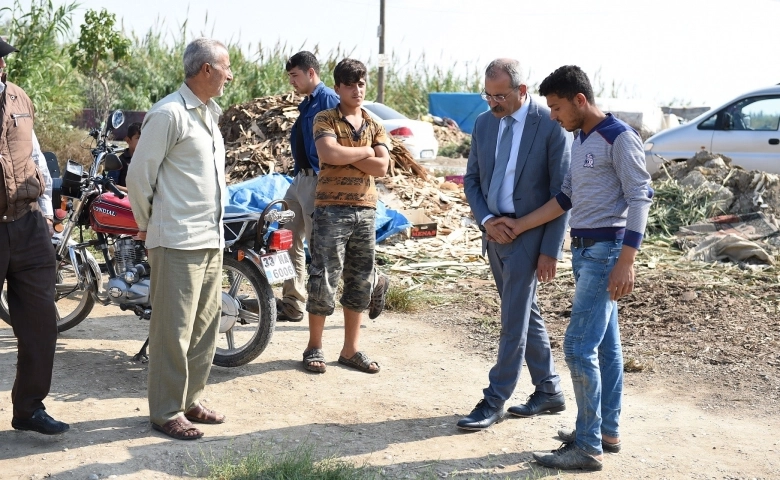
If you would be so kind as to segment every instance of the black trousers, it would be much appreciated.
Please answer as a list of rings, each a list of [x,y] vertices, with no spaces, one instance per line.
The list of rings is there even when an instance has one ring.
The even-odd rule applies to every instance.
[[[15,222],[0,222],[0,285],[7,281],[8,306],[14,333],[17,340],[17,366],[16,377],[12,391],[13,417],[23,419],[29,418],[38,408],[44,408],[43,401],[50,389],[57,336],[56,309],[54,300],[55,286],[55,256],[46,221],[40,211],[32,211]]]

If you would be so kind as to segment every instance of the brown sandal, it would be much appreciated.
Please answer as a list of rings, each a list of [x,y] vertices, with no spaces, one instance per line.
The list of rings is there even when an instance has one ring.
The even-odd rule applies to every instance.
[[[185,411],[184,415],[189,421],[206,424],[220,424],[225,422],[226,416],[202,406],[201,404],[197,404]]]
[[[195,440],[203,437],[203,433],[194,426],[187,420],[181,417],[178,417],[167,422],[161,426],[155,423],[151,423],[153,429],[161,432],[177,440]]]

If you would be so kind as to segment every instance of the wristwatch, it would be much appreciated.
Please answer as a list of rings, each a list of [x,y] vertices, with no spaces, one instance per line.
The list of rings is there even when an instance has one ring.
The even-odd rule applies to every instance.
[[[486,232],[486,229],[484,225],[483,224],[479,224],[478,227],[482,232]]]

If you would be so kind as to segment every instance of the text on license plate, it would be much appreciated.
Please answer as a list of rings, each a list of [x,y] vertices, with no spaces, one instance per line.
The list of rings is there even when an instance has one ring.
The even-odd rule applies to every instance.
[[[283,251],[265,255],[260,257],[261,263],[265,272],[267,280],[272,284],[281,282],[285,280],[294,278],[296,275],[295,269],[290,259],[288,252]]]

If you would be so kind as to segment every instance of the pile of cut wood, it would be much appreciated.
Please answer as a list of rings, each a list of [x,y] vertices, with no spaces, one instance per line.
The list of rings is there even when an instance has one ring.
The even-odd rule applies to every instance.
[[[469,134],[463,132],[455,126],[445,126],[433,125],[434,135],[438,141],[440,147],[449,144],[454,144],[459,145],[463,143],[464,139],[468,138]]]
[[[294,167],[290,145],[290,131],[299,114],[297,106],[303,99],[301,95],[287,94],[258,98],[246,103],[230,107],[222,116],[220,122],[220,130],[225,140],[226,150],[226,172],[228,185],[273,172],[291,175]],[[426,178],[427,172],[415,162],[403,144],[391,137],[391,160],[390,175],[402,174]]]

